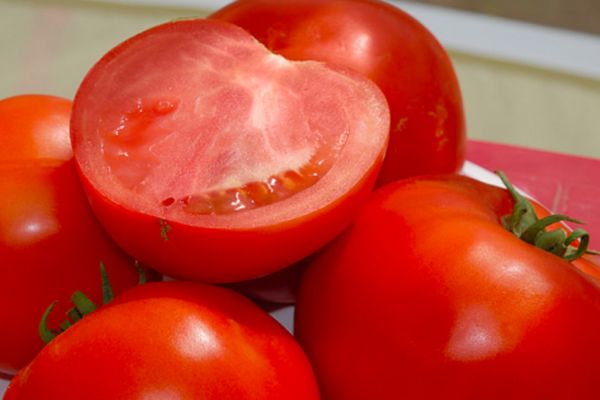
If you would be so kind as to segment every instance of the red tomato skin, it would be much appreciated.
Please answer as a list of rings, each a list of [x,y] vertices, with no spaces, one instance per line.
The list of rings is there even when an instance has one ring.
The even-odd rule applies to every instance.
[[[83,177],[82,181],[92,208],[108,233],[128,254],[136,254],[139,261],[154,268],[164,274],[176,278],[218,283],[236,282],[262,276],[279,270],[300,260],[320,248],[343,230],[354,217],[358,209],[367,202],[379,168],[379,162],[365,173],[364,179],[348,195],[315,214],[271,226],[251,230],[213,229],[186,225],[134,212],[108,199]],[[235,244],[236,252],[231,251],[231,244]]]
[[[593,279],[600,285],[600,258],[596,256],[588,256],[586,255],[572,262],[575,267],[583,273]]]
[[[345,400],[371,398],[438,399],[535,399],[593,399],[599,397],[597,379],[600,351],[593,343],[600,333],[600,293],[596,284],[565,261],[519,240],[500,225],[500,217],[509,212],[513,202],[507,192],[463,177],[414,178],[388,185],[377,192],[350,229],[322,253],[307,270],[300,285],[296,311],[295,332],[313,364],[324,398]]]
[[[0,284],[0,372],[11,375],[31,361],[43,344],[37,333],[38,324],[46,308],[55,300],[59,301],[50,319],[50,325],[55,328],[65,317],[65,312],[72,307],[70,296],[77,290],[83,290],[96,302],[101,303],[101,287],[99,262],[103,260],[116,293],[137,283],[137,273],[132,260],[113,243],[93,216],[79,182],[71,155],[68,128],[71,101],[50,96],[29,95],[10,98],[0,101],[0,125],[2,129],[2,143],[15,151],[1,147],[0,165],[0,253],[2,278]]]
[[[293,60],[317,60],[348,67],[368,77],[376,83],[386,96],[391,112],[390,140],[385,160],[377,182],[378,186],[412,175],[456,172],[461,168],[465,157],[466,129],[462,100],[457,78],[448,55],[432,34],[419,22],[396,7],[376,0],[239,0],[212,14],[210,18],[228,21],[243,27],[274,52]]]
[[[54,96],[44,95],[19,95],[0,100],[0,133],[0,163],[19,165],[29,162],[38,163],[43,160],[60,163],[72,158],[72,152],[68,130],[72,104],[70,100]]]
[[[116,299],[114,303],[87,317],[51,342],[26,369],[22,370],[11,384],[7,392],[7,399],[62,399],[67,398],[106,399],[176,398],[181,399],[287,399],[310,400],[319,398],[318,388],[310,364],[296,341],[282,326],[244,297],[226,289],[187,282],[164,282],[136,287]]]

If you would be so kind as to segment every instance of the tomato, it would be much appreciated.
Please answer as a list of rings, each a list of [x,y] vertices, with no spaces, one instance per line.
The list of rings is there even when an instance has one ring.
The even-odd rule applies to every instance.
[[[162,282],[137,287],[125,293],[108,306],[86,317],[52,341],[27,368],[20,372],[10,385],[5,400],[44,398],[49,400],[70,398],[93,399],[262,399],[293,399],[310,400],[319,398],[318,388],[310,364],[296,341],[282,326],[244,297],[224,288],[186,282]]]
[[[379,186],[415,174],[456,172],[461,167],[465,156],[465,119],[459,85],[449,57],[433,35],[415,19],[392,5],[376,0],[239,0],[214,13],[210,18],[232,22],[247,30],[274,52],[293,60],[318,60],[349,67],[373,80],[385,94],[391,110],[390,141],[386,157],[378,179]]]
[[[568,261],[523,241],[503,227],[503,216],[511,214],[515,202],[505,190],[461,176],[414,177],[389,185],[377,191],[349,230],[322,253],[307,270],[300,284],[296,311],[295,332],[313,364],[324,398],[345,400],[373,398],[432,399],[594,399],[600,396],[597,376],[600,363],[600,349],[594,345],[600,333],[600,293],[598,285],[589,277],[581,273]]]
[[[13,374],[28,363],[43,346],[37,332],[38,324],[46,308],[55,300],[60,300],[50,325],[55,328],[71,305],[69,298],[76,289],[85,290],[96,302],[101,300],[100,260],[105,263],[107,271],[116,291],[135,284],[138,278],[133,263],[109,238],[94,218],[78,180],[72,157],[69,135],[70,100],[41,95],[25,95],[0,100],[0,204],[0,327],[0,373]]]
[[[76,161],[93,208],[109,233],[129,254],[172,277],[218,282],[230,282],[253,278],[275,271],[303,258],[336,236],[349,222],[370,193],[386,147],[390,114],[384,97],[373,83],[353,72],[315,62],[291,62],[273,54],[239,27],[218,21],[180,20],[152,28],[122,43],[102,58],[89,72],[75,96],[71,133]]]

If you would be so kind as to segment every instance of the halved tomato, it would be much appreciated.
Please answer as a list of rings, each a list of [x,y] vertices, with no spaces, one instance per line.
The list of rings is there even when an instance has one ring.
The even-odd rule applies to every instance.
[[[228,282],[257,277],[296,262],[332,239],[347,225],[372,188],[386,148],[389,125],[389,110],[383,94],[371,81],[353,72],[313,61],[292,62],[272,53],[241,28],[219,21],[189,20],[166,23],[133,37],[109,52],[89,71],[76,96],[71,124],[73,149],[93,208],[112,237],[128,252],[162,272],[175,277],[218,282]]]

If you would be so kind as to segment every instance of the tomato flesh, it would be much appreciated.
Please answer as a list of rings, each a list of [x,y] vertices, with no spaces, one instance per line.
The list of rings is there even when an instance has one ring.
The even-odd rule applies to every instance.
[[[443,48],[432,34],[419,22],[396,6],[380,0],[237,0],[214,13],[209,18],[233,23],[245,29],[274,52],[292,60],[316,60],[347,67],[366,76],[376,83],[385,95],[391,111],[390,140],[387,153],[376,184],[381,185],[409,176],[423,174],[455,172],[461,168],[465,156],[466,128],[460,89],[451,61]]]
[[[72,122],[72,134],[76,157],[94,206],[96,196],[136,213],[167,221],[174,232],[177,224],[221,230],[254,230],[263,226],[271,232],[282,224],[297,227],[303,218],[313,219],[358,192],[368,192],[385,150],[390,112],[382,94],[372,82],[354,73],[315,62],[292,62],[270,52],[241,28],[217,21],[194,20],[173,22],[154,28],[127,41],[106,55],[88,74],[77,95]],[[270,262],[268,254],[241,254],[248,263],[265,265],[259,272],[251,268],[235,279],[251,278],[280,268],[307,255],[333,237],[329,234],[285,261]],[[137,255],[134,248],[121,240],[123,230],[104,221],[107,228],[121,245],[137,257],[151,263],[154,258],[145,253]],[[167,266],[168,272],[184,277],[203,277],[202,272],[188,274],[191,265],[205,260],[191,257],[180,271]],[[333,228],[337,233],[350,221],[347,213]],[[224,255],[220,266],[240,263]]]
[[[196,92],[188,94],[183,86],[175,89],[182,96],[191,96],[190,100],[137,100],[133,108],[118,119],[116,127],[100,125],[104,155],[108,167],[123,186],[145,196],[153,197],[163,206],[180,205],[189,214],[221,214],[250,209],[277,202],[311,186],[331,168],[331,164],[346,141],[348,132],[344,126],[344,110],[339,107],[338,93],[332,92],[330,96],[320,94],[322,81],[310,82],[315,77],[307,76],[289,81],[285,80],[290,73],[288,64],[278,56],[270,55],[258,64],[253,60],[260,55],[247,57],[243,62],[223,71],[209,71],[210,77],[200,75]],[[174,154],[179,158],[177,168],[172,168]],[[305,97],[298,97],[297,92],[306,92]],[[281,135],[282,127],[291,135]],[[204,57],[215,57],[208,50]],[[231,74],[240,82],[231,82]],[[263,49],[256,47],[257,52],[264,53]],[[211,87],[204,87],[209,79]]]

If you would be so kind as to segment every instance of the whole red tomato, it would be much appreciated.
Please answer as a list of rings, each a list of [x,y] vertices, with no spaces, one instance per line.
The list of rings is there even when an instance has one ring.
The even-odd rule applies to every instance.
[[[52,341],[29,366],[20,372],[9,386],[5,400],[34,399],[191,399],[247,399],[266,400],[271,399],[310,400],[319,398],[318,388],[309,362],[294,338],[278,323],[244,297],[224,288],[181,282],[163,282],[136,287],[120,296],[109,306],[89,315]]]
[[[295,332],[314,365],[324,398],[331,399],[596,399],[600,397],[598,382],[600,350],[595,344],[600,334],[600,292],[597,285],[565,259],[527,243],[503,226],[513,211],[514,201],[506,191],[464,177],[442,176],[412,178],[386,186],[377,192],[350,229],[309,266],[300,285],[296,311]],[[541,246],[554,236],[540,231],[535,240]],[[517,223],[515,231],[523,231],[525,224]]]
[[[454,172],[461,168],[465,155],[465,121],[460,90],[451,62],[444,50],[432,34],[416,20],[395,6],[376,0],[239,0],[213,14],[210,18],[232,22],[246,29],[271,50],[293,60],[318,60],[352,68],[373,80],[385,94],[391,110],[390,142],[384,163],[378,179],[380,185],[415,174]]]
[[[196,19],[163,24],[136,35],[106,54],[89,72],[78,91],[74,104],[71,131],[75,156],[91,205],[108,232],[128,253],[169,276],[215,282],[231,282],[259,277],[296,262],[328,242],[346,227],[370,194],[386,149],[390,114],[383,94],[372,82],[355,72],[314,62],[292,62],[270,52],[243,29],[226,22]]]
[[[55,300],[59,300],[55,315],[50,321],[50,327],[57,328],[67,310],[72,306],[69,299],[75,290],[82,289],[96,302],[101,301],[101,289],[99,263],[103,261],[116,291],[136,284],[138,277],[132,261],[108,237],[94,218],[78,180],[72,156],[68,128],[72,102],[65,99],[41,95],[25,95],[0,100],[0,327],[0,373],[13,374],[28,363],[44,345],[38,335],[38,324],[46,308]]]

